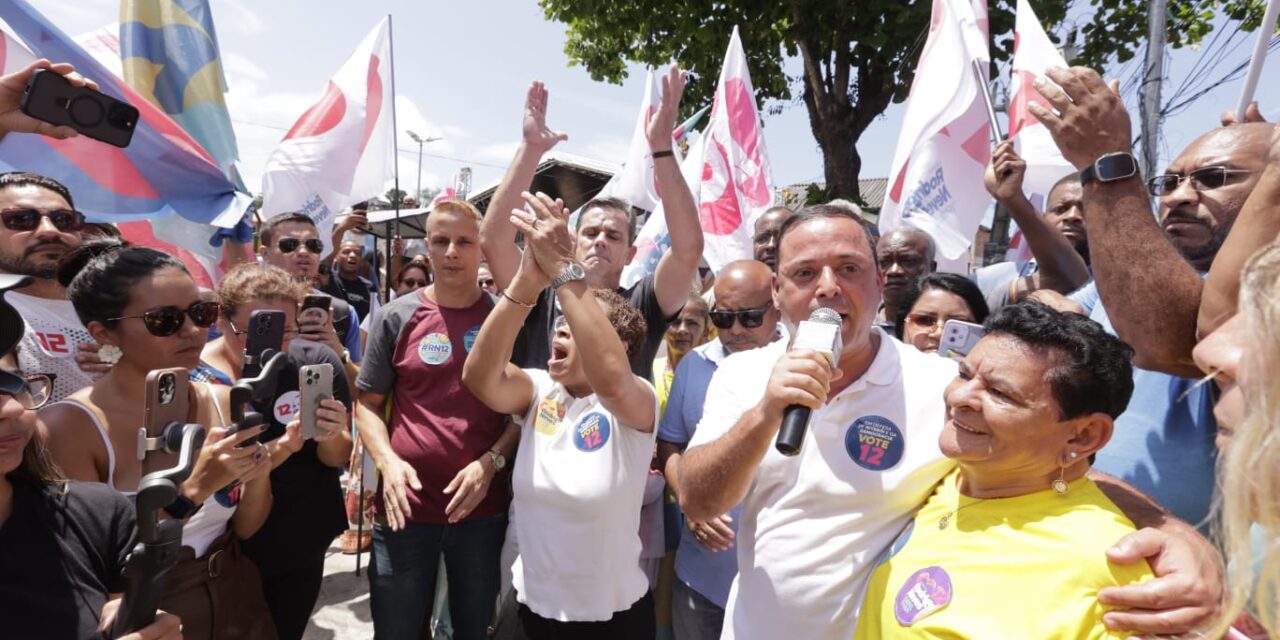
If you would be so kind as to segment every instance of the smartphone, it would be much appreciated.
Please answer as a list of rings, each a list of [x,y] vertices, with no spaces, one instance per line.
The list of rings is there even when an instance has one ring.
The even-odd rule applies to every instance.
[[[145,380],[144,425],[138,432],[137,460],[145,460],[147,453],[147,438],[160,437],[166,426],[171,422],[186,423],[189,419],[188,415],[190,402],[188,370],[183,368],[169,368],[150,371]]]
[[[85,136],[122,148],[129,145],[139,119],[139,110],[128,103],[87,87],[75,87],[62,75],[46,70],[40,70],[35,72],[28,83],[20,102],[21,111],[30,117],[60,126],[69,126]]]
[[[982,325],[953,319],[945,322],[938,353],[946,357],[959,358],[966,356],[983,336],[985,331]]]
[[[311,294],[304,297],[301,308],[297,317],[299,325],[313,323],[325,324],[328,322],[332,300],[331,296],[323,294]]]
[[[334,374],[333,365],[328,363],[306,365],[300,368],[299,375],[301,426],[301,434],[304,439],[314,439],[318,433],[316,412],[321,401],[333,398],[333,378]]]
[[[245,349],[241,377],[246,378],[256,377],[261,371],[263,353],[269,349],[279,353],[282,349],[285,324],[285,313],[278,310],[256,310],[251,313],[246,333]]]

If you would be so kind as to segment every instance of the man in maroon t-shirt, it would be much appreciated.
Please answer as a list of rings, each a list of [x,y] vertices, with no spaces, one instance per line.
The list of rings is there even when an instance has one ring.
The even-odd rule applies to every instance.
[[[518,444],[519,430],[479,401],[461,382],[463,363],[494,302],[478,287],[477,274],[482,258],[479,242],[480,213],[468,202],[452,200],[438,204],[427,221],[427,249],[436,276],[433,284],[392,301],[373,319],[359,378],[358,426],[366,448],[380,472],[381,484],[369,571],[373,620],[378,638],[419,639],[424,621],[430,617],[440,554],[445,555],[452,626],[458,638],[483,638],[492,615],[499,584],[499,559],[506,531],[509,496],[500,486],[490,491],[494,476],[502,470]]]

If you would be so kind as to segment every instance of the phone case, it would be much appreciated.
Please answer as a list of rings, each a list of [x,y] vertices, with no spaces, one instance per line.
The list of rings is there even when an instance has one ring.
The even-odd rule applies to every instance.
[[[943,333],[939,345],[939,354],[948,357],[961,357],[966,356],[983,336],[985,331],[981,325],[958,320],[949,320],[944,324]]]
[[[319,294],[312,294],[305,297],[298,315],[298,321],[299,325],[306,323],[317,323],[322,324],[327,323],[332,302],[332,297],[327,295]]]
[[[244,364],[242,368],[242,378],[255,377],[261,370],[263,352],[269,349],[279,352],[282,348],[285,320],[285,315],[282,311],[274,310],[256,310],[251,313],[246,335]]]
[[[75,86],[57,73],[41,70],[33,75],[21,99],[21,111],[36,119],[60,126],[69,126],[84,135],[121,148],[128,146],[139,120],[139,111],[128,103],[89,88]]]
[[[301,434],[304,439],[313,439],[318,433],[316,411],[321,401],[333,397],[333,378],[334,372],[332,364],[324,363],[323,364],[307,365],[300,368],[299,375],[301,426]]]
[[[144,411],[144,425],[149,435],[153,437],[159,436],[166,425],[171,422],[186,422],[188,418],[190,400],[188,370],[184,368],[170,368],[150,371],[145,380],[146,396]]]

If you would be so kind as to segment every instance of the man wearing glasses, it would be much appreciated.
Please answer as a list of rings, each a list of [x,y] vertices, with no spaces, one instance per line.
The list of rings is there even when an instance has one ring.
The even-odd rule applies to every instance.
[[[769,265],[755,260],[740,260],[728,264],[721,270],[714,288],[716,302],[710,313],[712,323],[719,329],[717,339],[694,349],[682,360],[677,368],[666,410],[659,425],[658,454],[668,487],[679,497],[679,460],[701,419],[708,385],[720,362],[728,355],[765,346],[777,339],[780,314],[772,299],[772,272]],[[685,520],[676,557],[676,576],[672,604],[672,619],[676,638],[691,640],[719,639],[730,588],[737,571],[737,558],[733,546],[741,504],[727,513],[705,521]]]
[[[264,222],[259,231],[260,244],[259,252],[264,262],[283,269],[298,279],[309,282],[314,293],[321,293],[316,287],[324,247],[313,220],[304,214],[293,212],[277,214]],[[348,378],[354,380],[359,372],[357,365],[361,360],[360,322],[356,311],[345,299],[333,298],[328,321],[324,323],[299,321],[299,338],[327,345],[341,356],[346,366]]]
[[[1135,389],[1128,410],[1116,420],[1115,438],[1098,454],[1096,468],[1126,480],[1190,523],[1204,523],[1212,500],[1215,458],[1214,437],[1216,430],[1209,387],[1197,383],[1203,375],[1190,358],[1195,343],[1197,306],[1204,289],[1204,274],[1211,266],[1266,164],[1268,144],[1275,127],[1261,123],[1243,123],[1215,129],[1196,139],[1172,161],[1165,172],[1144,181],[1131,154],[1130,117],[1117,94],[1092,69],[1050,70],[1052,85],[1042,82],[1037,87],[1057,113],[1038,106],[1031,108],[1047,127],[1066,158],[1081,170],[1082,204],[1089,213],[1087,236],[1095,280],[1071,296],[1094,319],[1134,347]],[[1152,216],[1149,201],[1158,198],[1158,216]]]

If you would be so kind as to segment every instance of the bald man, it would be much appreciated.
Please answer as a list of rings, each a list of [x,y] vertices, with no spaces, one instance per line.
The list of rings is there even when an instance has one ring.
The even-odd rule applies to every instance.
[[[935,244],[927,232],[911,227],[899,227],[882,237],[876,246],[877,260],[884,275],[884,285],[882,303],[876,322],[881,326],[893,327],[905,309],[899,308],[909,286],[920,277],[936,271]]]
[[[670,397],[659,427],[658,454],[668,485],[679,496],[679,460],[701,419],[707,386],[720,361],[729,354],[765,346],[775,340],[780,316],[772,301],[772,270],[764,263],[753,259],[731,262],[720,271],[714,288],[715,302],[711,312],[712,323],[719,329],[717,339],[694,350],[680,362],[676,372]],[[730,587],[737,570],[736,554],[732,549],[740,506],[721,516],[707,521],[686,521],[677,553],[672,619],[676,638],[698,640],[719,638]]]

